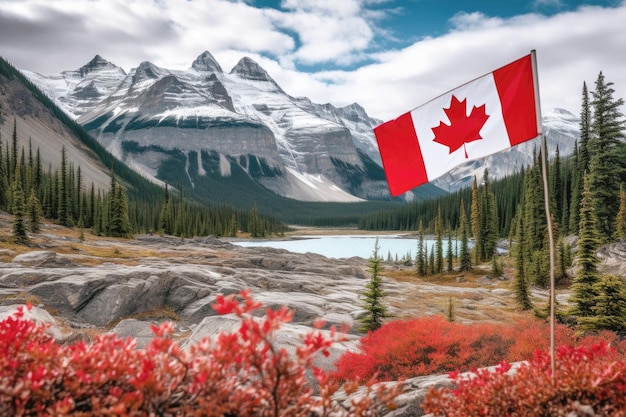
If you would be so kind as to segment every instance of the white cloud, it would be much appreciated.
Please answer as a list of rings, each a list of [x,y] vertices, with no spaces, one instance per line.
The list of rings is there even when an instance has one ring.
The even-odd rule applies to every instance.
[[[542,103],[545,110],[558,106],[579,112],[582,82],[586,81],[591,89],[600,69],[614,83],[617,97],[626,97],[626,26],[626,1],[614,8],[586,7],[548,17],[535,13],[508,18],[491,17],[481,13],[462,13],[450,17],[450,31],[442,36],[422,39],[402,49],[372,52],[392,33],[383,25],[385,13],[400,13],[394,2],[386,0],[284,0],[280,10],[254,7],[254,1],[203,0],[0,0],[0,54],[18,67],[48,74],[81,67],[97,53],[128,70],[147,60],[159,66],[174,69],[187,68],[204,49],[210,51],[227,72],[244,56],[254,58],[290,95],[310,97],[315,102],[343,105],[358,102],[373,116],[386,120],[399,115],[464,82],[488,72],[536,49],[538,56]],[[308,73],[297,68],[322,68],[327,63],[334,69]],[[342,65],[369,62],[354,70],[340,70]],[[544,0],[534,5],[557,7],[557,2]]]
[[[623,52],[626,41],[626,3],[617,8],[583,7],[578,10],[549,17],[533,14],[518,16],[510,19],[492,18],[480,14],[458,15],[453,18],[454,29],[444,36],[422,40],[400,50],[377,54],[378,63],[366,66],[348,74],[339,72],[324,75],[338,84],[332,89],[324,90],[326,100],[340,104],[356,101],[363,105],[371,115],[385,119],[393,118],[461,84],[497,68],[536,49],[538,58],[540,89],[543,108],[563,107],[575,113],[579,113],[582,83],[586,80],[591,89],[598,74],[602,69],[607,80],[615,82],[616,97],[626,97],[626,57]]]

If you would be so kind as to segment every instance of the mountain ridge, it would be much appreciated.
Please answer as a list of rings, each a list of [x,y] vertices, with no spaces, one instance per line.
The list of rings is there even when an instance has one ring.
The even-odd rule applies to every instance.
[[[169,70],[145,61],[128,73],[98,55],[79,70],[62,72],[68,79],[65,93],[58,85],[59,76],[46,77],[25,71],[33,82],[37,83],[113,154],[153,181],[161,184],[168,180],[158,175],[160,167],[171,161],[165,152],[153,152],[149,155],[124,152],[125,143],[137,144],[141,148],[154,145],[167,151],[182,151],[187,161],[194,154],[197,159],[197,176],[201,177],[211,171],[210,161],[203,159],[204,153],[218,152],[222,177],[240,168],[262,187],[281,196],[306,201],[358,201],[390,198],[373,130],[382,121],[370,117],[358,102],[344,107],[314,103],[308,97],[293,97],[286,93],[257,62],[245,56],[227,74],[207,50],[195,59],[187,70]],[[493,179],[501,178],[530,163],[538,139],[512,149],[457,168],[420,190],[409,191],[400,198],[407,201],[437,192],[436,187],[451,192],[469,185],[474,176],[481,178],[486,165]],[[578,135],[578,123],[572,113],[555,111],[543,118],[551,155],[558,144],[562,156],[568,156]],[[250,176],[249,167],[251,162],[268,168]],[[76,82],[75,75],[77,71],[86,75],[82,81]],[[190,188],[194,188],[196,182],[187,171]]]

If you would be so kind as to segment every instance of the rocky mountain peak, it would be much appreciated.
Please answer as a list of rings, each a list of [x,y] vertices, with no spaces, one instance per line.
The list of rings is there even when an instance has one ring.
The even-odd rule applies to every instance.
[[[105,69],[113,69],[118,70],[124,73],[122,69],[116,66],[99,55],[96,55],[90,62],[81,67],[78,71],[82,78],[93,72]]]
[[[275,82],[263,68],[255,61],[248,57],[244,57],[234,66],[230,73],[238,76],[245,79],[259,81],[266,81],[271,82],[275,84]]]
[[[148,61],[143,61],[135,70],[133,78],[133,83],[143,80],[150,79],[158,79],[168,74],[167,72]]]
[[[223,71],[219,64],[212,55],[212,54],[205,50],[202,54],[200,54],[192,64],[192,68],[198,71],[209,72],[213,72],[213,73],[217,72],[222,73]]]

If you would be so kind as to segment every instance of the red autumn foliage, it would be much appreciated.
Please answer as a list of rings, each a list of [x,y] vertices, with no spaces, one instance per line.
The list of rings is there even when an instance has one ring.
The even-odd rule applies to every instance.
[[[536,350],[549,348],[549,335],[548,324],[540,320],[530,319],[522,319],[512,324],[481,323],[465,324],[446,321],[442,316],[434,316],[401,321],[389,322],[376,331],[370,333],[361,339],[359,344],[360,352],[346,352],[336,363],[337,371],[332,375],[340,380],[367,380],[376,377],[378,381],[390,381],[430,374],[463,371],[490,366],[502,361],[513,362],[529,359]],[[607,332],[579,340],[574,331],[563,325],[557,325],[555,333],[555,346],[583,344],[589,345],[604,339],[619,346],[622,353],[626,353],[626,344],[619,345],[614,333]]]
[[[347,409],[332,397],[341,387],[324,372],[311,366],[317,354],[327,354],[332,343],[342,338],[334,332],[330,338],[316,329],[308,334],[293,355],[272,343],[272,333],[291,318],[293,313],[284,308],[277,311],[268,310],[263,318],[254,318],[252,312],[260,307],[245,291],[238,298],[233,296],[219,297],[215,309],[222,314],[234,314],[241,319],[241,327],[233,333],[222,333],[214,340],[205,339],[187,350],[182,350],[171,337],[173,327],[169,322],[153,328],[156,336],[146,348],[137,350],[134,339],[121,340],[112,335],[99,336],[95,342],[61,346],[45,333],[46,328],[25,319],[23,309],[19,308],[16,314],[0,322],[0,416],[233,416],[370,416],[381,405],[393,406],[392,399],[399,394],[399,386],[373,388],[371,383],[366,385],[364,394],[352,400]],[[356,390],[360,385],[352,383],[343,387],[346,392]],[[315,381],[315,386],[306,378],[309,371]]]
[[[591,346],[569,347],[558,348],[555,353],[555,375],[552,379],[551,361],[548,353],[537,351],[532,359],[509,374],[510,364],[503,363],[492,372],[485,368],[466,375],[455,373],[451,375],[458,385],[453,389],[436,389],[429,392],[422,406],[425,411],[435,416],[458,417],[477,416],[492,417],[523,416],[527,417],[584,415],[622,417],[626,416],[626,359],[620,355],[605,342]]]

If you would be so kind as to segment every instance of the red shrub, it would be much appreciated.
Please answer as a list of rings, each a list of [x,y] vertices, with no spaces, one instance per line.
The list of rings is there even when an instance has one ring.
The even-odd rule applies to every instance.
[[[531,417],[549,416],[585,415],[621,417],[626,416],[626,360],[605,343],[584,347],[562,347],[557,350],[555,356],[555,378],[552,379],[550,354],[538,351],[530,361],[522,365],[514,373],[507,373],[511,366],[504,362],[493,372],[483,369],[464,376],[455,373],[451,375],[459,385],[454,389],[436,389],[429,392],[423,404],[424,410],[437,416],[457,417],[476,416],[494,417],[519,416]]]
[[[243,291],[239,302],[234,296],[219,297],[215,309],[222,314],[232,313],[241,318],[241,327],[237,332],[220,334],[214,342],[205,339],[185,352],[170,338],[172,327],[169,322],[153,328],[156,336],[145,349],[136,349],[134,339],[121,340],[112,335],[99,337],[95,342],[61,346],[45,334],[45,328],[24,319],[21,307],[14,316],[0,322],[0,415],[13,416],[27,415],[140,416],[167,415],[203,416],[297,416],[324,415],[354,416],[367,415],[380,404],[385,404],[398,394],[400,387],[373,389],[369,383],[364,395],[352,401],[348,410],[332,399],[339,386],[322,371],[311,366],[317,354],[328,354],[327,349],[342,336],[327,337],[317,330],[306,335],[294,358],[272,344],[272,334],[281,324],[290,320],[292,313],[286,310],[268,311],[262,319],[253,318],[251,312],[260,306]],[[305,377],[308,369],[315,378],[319,395],[314,397],[314,389]],[[357,385],[349,384],[350,389],[356,389]]]
[[[549,327],[546,322],[529,318],[521,319],[510,325],[490,323],[475,323],[471,324],[451,323],[438,316],[417,318],[411,320],[389,322],[376,331],[370,333],[361,339],[359,344],[360,352],[347,352],[336,363],[337,370],[333,375],[340,380],[348,379],[365,380],[376,377],[380,381],[389,381],[436,373],[444,373],[458,370],[463,371],[494,365],[501,361],[515,362],[529,359],[536,350],[549,348]],[[602,340],[616,342],[615,334],[609,332],[591,337],[587,337],[579,341],[574,331],[563,325],[557,325],[555,331],[555,345],[563,345],[592,344]]]

